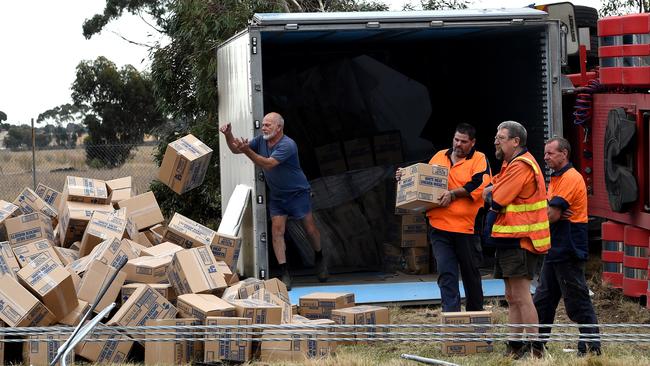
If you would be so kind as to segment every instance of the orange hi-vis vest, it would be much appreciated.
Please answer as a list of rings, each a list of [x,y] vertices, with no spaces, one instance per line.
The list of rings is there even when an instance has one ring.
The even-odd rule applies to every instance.
[[[520,243],[521,248],[525,249],[533,253],[542,254],[546,253],[551,247],[550,233],[547,209],[547,202],[545,182],[543,174],[539,166],[532,155],[527,152],[515,158],[505,167],[506,171],[510,167],[516,162],[522,162],[529,165],[533,169],[537,188],[534,194],[527,198],[517,197],[509,204],[501,209],[492,228],[492,237],[511,238],[521,238]]]

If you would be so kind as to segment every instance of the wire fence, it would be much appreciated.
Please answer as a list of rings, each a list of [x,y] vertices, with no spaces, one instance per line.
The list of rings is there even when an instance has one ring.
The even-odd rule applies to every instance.
[[[141,144],[137,145],[127,144],[111,145],[80,145],[73,149],[37,149],[34,154],[31,150],[22,151],[0,150],[0,199],[11,202],[15,200],[22,190],[27,187],[34,189],[34,180],[58,191],[62,191],[66,176],[75,176],[106,180],[128,176],[132,177],[133,188],[136,193],[142,193],[147,191],[151,182],[157,177],[158,168],[154,160],[154,154],[157,148],[157,144]]]

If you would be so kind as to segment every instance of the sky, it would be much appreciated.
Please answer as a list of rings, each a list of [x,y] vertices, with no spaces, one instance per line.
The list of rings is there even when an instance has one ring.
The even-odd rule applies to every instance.
[[[80,60],[93,60],[100,56],[105,56],[119,67],[130,64],[142,71],[150,67],[147,47],[130,44],[119,36],[138,42],[150,44],[161,40],[161,36],[139,17],[126,13],[119,19],[110,23],[101,33],[87,40],[82,36],[82,25],[85,20],[103,11],[105,0],[68,0],[62,1],[40,0],[24,0],[16,1],[0,1],[0,111],[7,113],[8,121],[13,124],[30,124],[30,118],[36,119],[39,114],[59,105],[71,102],[70,89],[75,77],[75,69]],[[474,0],[472,8],[524,7],[534,2],[530,0]],[[405,3],[419,4],[419,0],[383,0],[394,10],[400,10]],[[600,0],[575,0],[574,4],[600,8]]]

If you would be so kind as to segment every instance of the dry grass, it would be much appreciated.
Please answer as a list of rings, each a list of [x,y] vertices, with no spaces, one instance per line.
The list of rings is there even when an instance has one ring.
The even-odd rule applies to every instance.
[[[40,182],[60,191],[63,187],[66,176],[72,175],[98,179],[108,180],[125,176],[131,176],[137,192],[146,192],[149,188],[149,184],[157,177],[158,169],[153,159],[153,155],[156,146],[140,146],[132,153],[133,157],[120,167],[115,169],[93,169],[87,166],[85,158],[85,152],[83,148],[64,150],[45,150],[36,152],[36,182]],[[0,199],[12,202],[25,187],[32,187],[32,155],[30,151],[13,152],[6,150],[0,150]]]

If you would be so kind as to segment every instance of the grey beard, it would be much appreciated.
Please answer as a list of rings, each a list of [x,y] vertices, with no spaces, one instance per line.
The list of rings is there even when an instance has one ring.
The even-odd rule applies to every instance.
[[[267,135],[263,134],[263,139],[267,141],[275,137],[277,133],[278,132],[273,132]]]
[[[499,160],[503,160],[504,156],[504,155],[502,150],[497,150],[495,153],[496,158]]]

